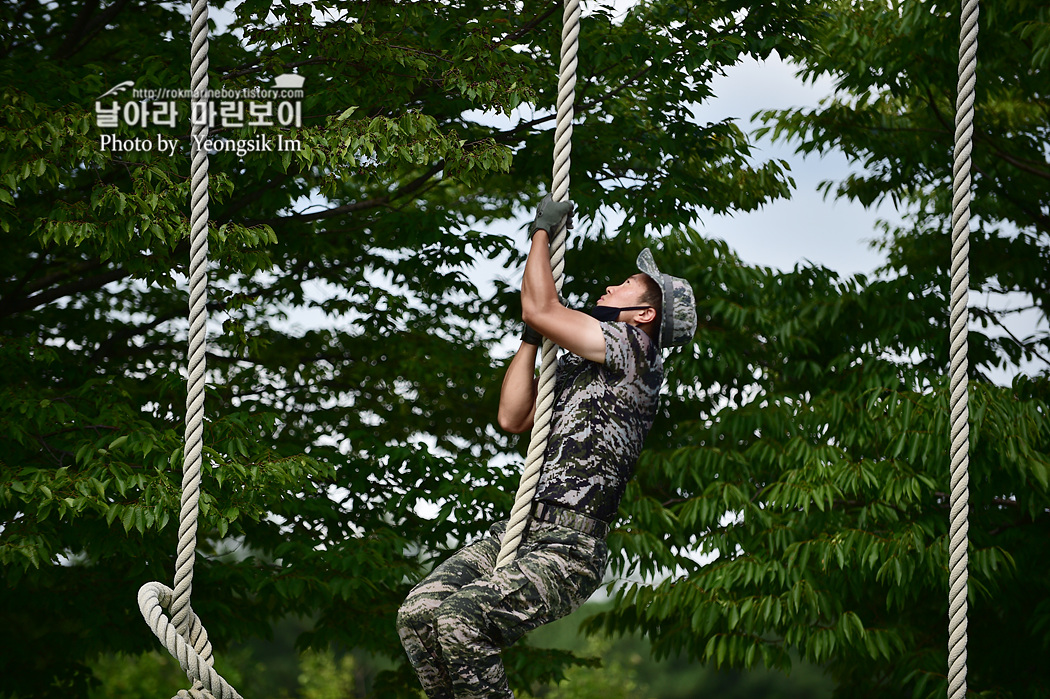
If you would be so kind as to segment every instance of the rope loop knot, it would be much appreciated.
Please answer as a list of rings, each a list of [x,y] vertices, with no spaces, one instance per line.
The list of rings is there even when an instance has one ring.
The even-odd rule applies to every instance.
[[[184,610],[186,631],[182,634],[164,613],[169,610],[176,595],[172,589],[158,582],[150,582],[143,585],[138,592],[138,604],[143,617],[156,636],[178,662],[189,679],[195,683],[192,689],[179,691],[177,695],[180,699],[244,699],[214,668],[210,642],[203,625],[197,615],[190,609]]]

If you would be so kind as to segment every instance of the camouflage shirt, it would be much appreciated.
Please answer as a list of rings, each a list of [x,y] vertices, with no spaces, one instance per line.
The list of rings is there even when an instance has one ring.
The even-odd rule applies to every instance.
[[[662,358],[658,349],[643,330],[622,322],[602,322],[606,351],[605,364],[596,363],[567,352],[562,353],[557,367],[552,422],[536,499],[611,523],[615,518],[619,504],[655,415],[663,373]]]

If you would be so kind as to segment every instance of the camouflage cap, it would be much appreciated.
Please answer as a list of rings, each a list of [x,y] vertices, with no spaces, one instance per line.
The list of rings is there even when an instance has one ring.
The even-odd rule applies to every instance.
[[[684,345],[689,342],[694,334],[697,322],[694,295],[690,284],[684,279],[662,273],[656,265],[651,251],[647,248],[638,255],[637,262],[638,269],[652,278],[659,286],[663,295],[663,303],[660,342],[661,347]]]

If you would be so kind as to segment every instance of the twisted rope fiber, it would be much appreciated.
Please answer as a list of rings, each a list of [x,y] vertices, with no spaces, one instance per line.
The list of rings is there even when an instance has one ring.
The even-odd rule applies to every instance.
[[[969,449],[967,351],[969,264],[970,173],[972,146],[979,1],[963,0],[961,18],[953,184],[950,338],[951,492],[950,498],[949,595],[949,648],[948,699],[964,699],[966,692],[967,628],[968,504],[968,453]]]
[[[506,531],[502,540],[495,568],[498,569],[512,562],[515,558],[527,524],[533,498],[537,489],[553,411],[554,392],[557,346],[550,340],[544,337],[535,417],[525,464]],[[574,102],[581,9],[579,0],[565,0],[563,14],[553,172],[552,198],[556,201],[567,200],[570,176],[572,124],[574,116]],[[551,234],[550,259],[556,290],[560,294],[564,279],[564,259],[566,236],[564,220]]]
[[[213,669],[212,648],[203,625],[191,607],[192,584],[201,480],[205,376],[208,222],[208,152],[198,146],[208,135],[208,0],[192,0],[191,15],[191,208],[189,286],[189,319],[188,386],[182,492],[174,590],[154,581],[143,585],[138,594],[140,611],[150,627],[194,683],[192,689],[179,691],[177,696],[198,699],[240,699],[240,695]],[[172,621],[168,621],[162,612],[165,607],[171,609]]]

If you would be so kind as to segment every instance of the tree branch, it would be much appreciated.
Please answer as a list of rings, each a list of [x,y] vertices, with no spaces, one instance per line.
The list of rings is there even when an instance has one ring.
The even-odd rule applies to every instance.
[[[88,278],[82,278],[68,284],[32,295],[21,300],[0,304],[0,318],[33,309],[64,297],[84,291],[101,288],[107,284],[129,276],[129,272],[121,266],[103,274]]]
[[[979,137],[977,140],[991,144],[994,153],[1001,159],[1022,171],[1040,178],[1050,180],[1050,171],[1038,168],[1033,161],[1029,161],[1016,158],[998,147],[989,139]]]
[[[993,155],[1013,166],[1023,171],[1043,179],[1050,179],[1050,171],[1035,167],[1034,161],[1027,161],[1016,158],[1007,153],[989,136],[975,131],[973,140],[991,147]],[[927,103],[938,121],[942,125],[944,134],[954,134],[954,127],[950,125],[937,106],[933,93],[927,87]],[[982,175],[986,173],[977,169]],[[1023,210],[1017,202],[1012,202],[1019,206]]]
[[[59,61],[70,58],[83,48],[93,37],[122,12],[131,0],[118,0],[114,3],[92,18],[91,16],[97,8],[97,0],[86,2],[80,16],[77,21],[77,27],[82,27],[81,31],[69,34],[66,39],[56,51],[54,58]]]
[[[993,529],[988,532],[989,536],[995,536],[1007,530],[1023,526],[1034,524],[1036,520],[1027,515],[1025,515],[1013,522],[1001,525]]]
[[[84,35],[89,24],[90,18],[98,8],[98,0],[85,0],[79,15],[67,32],[65,39],[55,52],[54,59],[59,60],[67,57],[72,54],[75,46]]]
[[[1045,231],[1050,231],[1050,217],[1034,209],[1017,199],[1011,192],[1009,187],[1000,185],[998,181],[993,178],[988,178],[992,181],[996,183],[995,191],[998,196],[1012,204],[1021,212],[1028,216],[1031,220],[1033,225]],[[974,168],[977,173],[987,177],[987,173],[983,170],[975,165]]]
[[[19,6],[14,12],[8,22],[9,29],[18,19],[27,13],[32,0],[23,0]],[[17,42],[13,40],[10,44],[3,47],[0,57],[7,58],[10,54],[12,50],[18,46]]]
[[[560,5],[557,3],[551,3],[549,8],[537,15],[516,31],[511,33],[493,43],[502,44],[515,41],[521,37],[531,32],[546,21],[557,10]]]
[[[182,311],[176,312],[174,311],[167,314],[158,316],[148,323],[141,325],[123,329],[119,332],[115,333],[104,342],[100,343],[98,347],[91,355],[92,361],[98,363],[103,357],[108,356],[110,350],[116,343],[125,341],[132,337],[142,334],[147,330],[154,328],[163,323],[183,315]]]
[[[221,217],[216,216],[216,223],[219,224],[231,222],[235,214],[247,206],[259,200],[266,193],[282,186],[286,180],[280,179],[275,177],[267,182],[265,185],[251,192],[247,192],[241,197],[231,202],[223,209]]]
[[[1030,352],[1049,366],[1050,366],[1050,359],[1043,355],[1031,346],[1027,345],[1021,340],[993,313],[990,313],[985,315],[997,326],[1001,329],[1019,346]]]
[[[51,273],[37,280],[30,284],[24,284],[24,293],[31,294],[46,288],[62,280],[72,276],[82,278],[84,274],[95,270],[103,266],[102,262],[94,261],[85,261]]]
[[[261,72],[266,67],[257,62],[243,68],[232,70],[222,75],[222,81],[234,78]],[[320,57],[300,61],[282,64],[286,68],[296,68],[307,65],[326,64],[335,62],[330,59]],[[277,54],[279,50],[287,47],[280,47],[270,51],[268,55],[272,56]]]
[[[382,206],[422,188],[432,177],[443,170],[446,163],[442,160],[433,166],[426,172],[392,194],[343,205],[315,213],[294,215],[267,219],[245,221],[244,225],[248,226],[265,224],[272,225],[289,221],[306,222],[325,219],[356,211]]]
[[[23,291],[28,283],[44,264],[47,255],[41,254],[35,259],[33,263],[25,272],[21,277],[14,282],[9,292],[0,295],[0,299],[6,296],[13,296]]]
[[[68,433],[73,432],[77,432],[87,430],[92,430],[97,432],[103,430],[114,431],[119,428],[110,425],[96,424],[86,425],[65,428],[40,435],[38,436],[41,438],[46,438]]]

